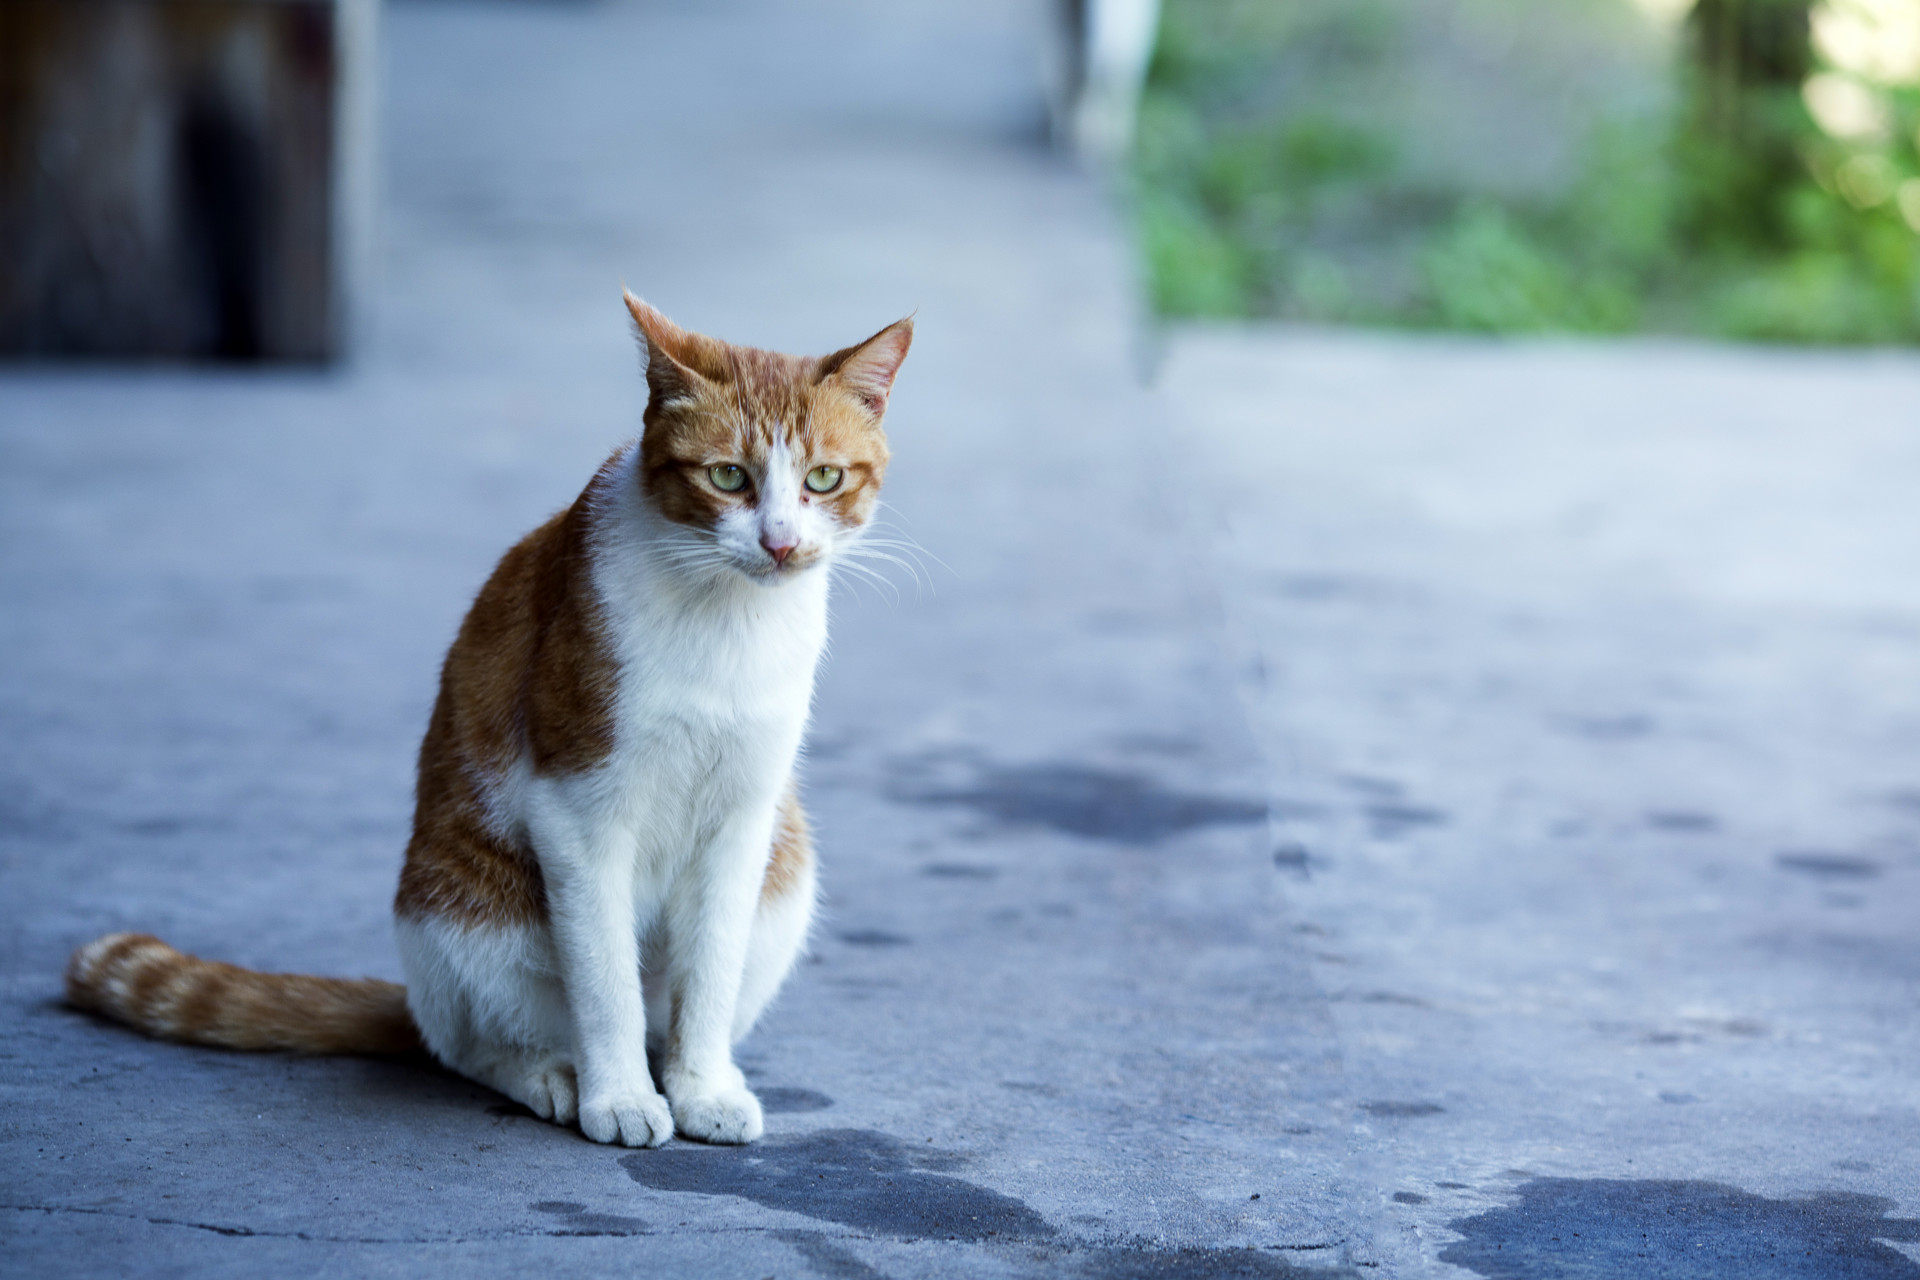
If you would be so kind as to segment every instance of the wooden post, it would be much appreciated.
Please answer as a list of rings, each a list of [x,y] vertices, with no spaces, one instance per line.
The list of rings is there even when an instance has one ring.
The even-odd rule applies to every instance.
[[[0,351],[11,355],[326,360],[343,353],[371,214],[373,26],[377,0],[7,0],[0,4]]]

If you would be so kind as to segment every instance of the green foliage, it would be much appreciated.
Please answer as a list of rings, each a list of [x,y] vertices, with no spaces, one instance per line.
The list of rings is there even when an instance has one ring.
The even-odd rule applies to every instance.
[[[1468,206],[1436,233],[1424,251],[1421,262],[1432,319],[1442,327],[1490,332],[1611,331],[1631,329],[1637,320],[1637,300],[1625,279],[1600,270],[1581,271],[1548,241],[1530,231],[1496,204],[1481,203]]]
[[[1565,179],[1549,191],[1517,194],[1413,164],[1408,130],[1323,87],[1366,78],[1405,52],[1404,9],[1380,0],[1164,0],[1163,34],[1143,108],[1135,168],[1139,224],[1156,307],[1167,316],[1263,316],[1513,333],[1666,330],[1798,342],[1916,342],[1920,327],[1920,92],[1873,87],[1885,127],[1843,140],[1824,134],[1803,105],[1795,50],[1779,43],[1795,0],[1717,0],[1694,15],[1694,56],[1677,66],[1685,81],[1667,105],[1597,120]],[[1775,8],[1760,54],[1728,42],[1727,23],[1742,5]]]

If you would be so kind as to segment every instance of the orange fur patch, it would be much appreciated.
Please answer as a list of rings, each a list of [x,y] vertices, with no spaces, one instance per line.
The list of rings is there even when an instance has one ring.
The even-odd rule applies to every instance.
[[[790,781],[780,800],[770,858],[762,884],[761,896],[762,902],[771,902],[790,892],[802,879],[814,859],[809,825],[794,784]]]
[[[437,915],[465,924],[531,923],[545,919],[547,895],[533,851],[501,837],[487,822],[482,786],[505,775],[524,750],[537,773],[573,772],[591,768],[611,752],[614,673],[589,579],[588,510],[596,485],[606,483],[605,467],[572,507],[552,518],[508,552],[478,595],[444,663],[440,691],[419,755],[415,823],[395,901],[395,913],[405,920]]]

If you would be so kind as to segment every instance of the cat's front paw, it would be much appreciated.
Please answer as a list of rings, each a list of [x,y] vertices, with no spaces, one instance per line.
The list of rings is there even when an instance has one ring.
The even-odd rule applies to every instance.
[[[643,1094],[636,1092],[612,1097],[583,1099],[579,1104],[578,1118],[581,1131],[593,1141],[635,1147],[652,1147],[664,1144],[674,1133],[674,1119],[666,1101],[656,1091]]]
[[[709,1143],[735,1145],[749,1143],[759,1138],[765,1132],[761,1107],[756,1097],[744,1088],[732,1088],[714,1092],[675,1097],[671,1108],[679,1133],[686,1138]]]

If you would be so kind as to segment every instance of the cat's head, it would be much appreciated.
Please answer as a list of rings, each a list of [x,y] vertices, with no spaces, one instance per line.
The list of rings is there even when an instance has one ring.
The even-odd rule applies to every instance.
[[[656,511],[691,535],[675,554],[689,567],[727,566],[770,585],[824,565],[873,519],[889,456],[882,424],[895,375],[912,342],[913,320],[904,318],[862,342],[824,357],[795,357],[734,345],[683,330],[630,292],[625,300],[646,349],[649,398],[640,455],[640,484]]]

